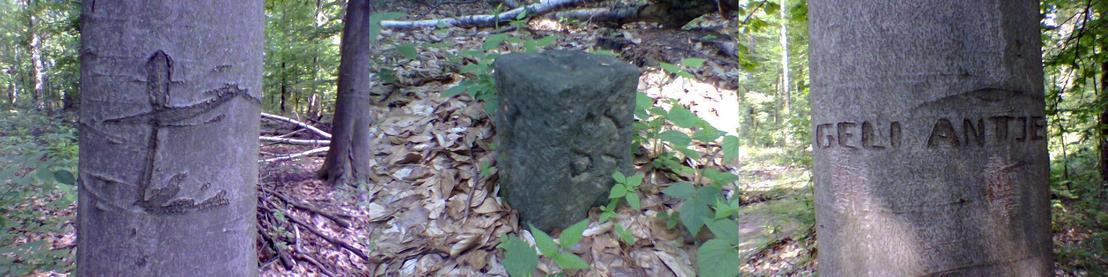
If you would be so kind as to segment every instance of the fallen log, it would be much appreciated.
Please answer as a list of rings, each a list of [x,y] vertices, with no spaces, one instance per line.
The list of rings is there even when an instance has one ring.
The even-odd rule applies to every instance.
[[[262,141],[281,143],[287,144],[308,145],[329,145],[330,141],[331,140],[298,139],[268,136],[261,136],[258,138]]]
[[[595,2],[599,2],[602,0],[544,0],[539,3],[533,4],[518,8],[506,11],[502,13],[489,15],[473,15],[439,19],[432,19],[409,21],[403,21],[385,20],[380,22],[380,26],[384,28],[402,30],[410,30],[424,28],[453,27],[489,27],[494,26],[499,23],[504,23],[513,20],[522,13],[533,16],[546,14],[558,10],[581,4]]]
[[[263,119],[268,119],[293,124],[308,130],[316,134],[325,138],[330,139],[332,135],[315,127],[305,123],[289,118],[281,116],[264,113],[260,113]]]
[[[301,157],[320,153],[324,153],[328,151],[330,147],[321,147],[302,152],[273,158],[267,159],[262,160],[262,162],[272,162],[286,160],[293,159]]]

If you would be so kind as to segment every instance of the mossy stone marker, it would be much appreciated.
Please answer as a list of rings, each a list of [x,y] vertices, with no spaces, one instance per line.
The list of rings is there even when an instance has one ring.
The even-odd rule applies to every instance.
[[[552,50],[537,54],[508,54],[500,57],[493,63],[499,101],[494,119],[497,133],[498,166],[502,194],[511,206],[520,212],[521,220],[547,231],[563,228],[584,218],[590,206],[606,203],[608,189],[615,183],[610,176],[617,169],[630,173],[631,157],[630,151],[635,93],[640,73],[638,69],[613,57],[594,55],[579,51]]]

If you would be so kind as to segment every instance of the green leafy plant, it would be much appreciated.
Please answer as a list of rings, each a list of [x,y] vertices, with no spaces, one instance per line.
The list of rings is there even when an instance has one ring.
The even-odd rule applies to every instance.
[[[464,80],[442,92],[442,97],[451,97],[465,93],[482,103],[487,114],[491,115],[495,114],[497,103],[495,83],[495,79],[492,73],[492,63],[503,53],[517,52],[530,53],[536,53],[540,50],[551,45],[558,40],[558,36],[552,35],[535,39],[531,38],[523,38],[513,33],[501,33],[487,36],[480,50],[463,50],[457,55],[452,55],[447,58],[450,62],[460,66],[460,73],[465,76]],[[521,26],[526,23],[527,13],[521,13],[510,23],[514,26]]]
[[[554,261],[562,270],[572,270],[589,269],[589,264],[580,257],[567,250],[578,243],[580,239],[590,220],[586,219],[572,225],[563,230],[556,241],[540,229],[530,226],[530,230],[540,255]],[[538,265],[539,255],[535,255],[535,249],[519,238],[507,236],[502,236],[499,247],[505,250],[504,266],[511,276],[530,276]]]
[[[624,199],[630,207],[637,210],[641,208],[639,192],[638,188],[643,182],[644,174],[639,172],[629,177],[617,170],[613,172],[612,177],[616,182],[610,190],[609,195],[609,204],[601,208],[602,212],[600,216],[600,221],[606,221],[615,216],[615,209],[620,201],[620,199]]]

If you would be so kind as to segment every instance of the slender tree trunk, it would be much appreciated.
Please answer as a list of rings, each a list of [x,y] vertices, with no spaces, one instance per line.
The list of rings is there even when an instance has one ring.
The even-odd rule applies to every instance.
[[[780,9],[780,44],[782,48],[781,55],[781,65],[782,69],[781,86],[781,91],[784,98],[784,109],[785,145],[791,145],[792,140],[790,123],[792,118],[792,103],[790,85],[788,42],[787,29],[788,24],[786,11],[787,11],[788,0],[781,0]]]
[[[46,94],[45,89],[45,73],[44,64],[42,60],[42,45],[41,36],[36,29],[37,22],[38,18],[33,14],[35,2],[32,0],[25,1],[29,14],[28,19],[28,29],[30,33],[29,49],[31,54],[33,81],[33,85],[34,89],[32,93],[33,107],[37,110],[41,110],[45,109]]]
[[[1108,108],[1105,108],[1099,117],[1100,137],[1099,145],[1100,155],[1100,171],[1102,178],[1101,198],[1103,199],[1108,198]],[[1101,63],[1101,76],[1100,83],[1101,87],[1100,96],[1103,97],[1108,98],[1108,61],[1106,61]],[[1108,203],[1102,202],[1102,206],[1108,206]]]
[[[371,10],[369,0],[350,0],[347,5],[340,51],[341,58],[338,78],[336,107],[330,148],[319,174],[320,178],[332,183],[357,184],[367,182],[370,172],[369,161],[371,157],[369,134],[369,129],[372,119],[368,111],[371,104],[370,90],[372,75],[368,66],[370,59],[369,17]]]
[[[80,139],[77,276],[257,276],[256,242],[257,165],[264,27],[263,1],[257,0],[201,1],[193,0],[120,0],[82,2]]]
[[[281,75],[279,109],[282,115],[287,114],[286,105],[286,99],[288,92],[287,75],[286,66],[285,62],[281,62]]]
[[[1050,228],[1049,175],[1038,1],[973,1],[919,0],[878,1],[812,0],[809,9],[812,118],[817,236],[819,240],[819,273],[823,276],[1051,276],[1053,259]]]

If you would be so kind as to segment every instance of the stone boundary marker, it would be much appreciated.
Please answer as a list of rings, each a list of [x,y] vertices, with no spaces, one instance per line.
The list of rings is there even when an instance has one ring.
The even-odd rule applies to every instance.
[[[497,164],[503,196],[512,207],[519,211],[522,222],[550,232],[584,219],[589,208],[606,202],[608,191],[614,182],[610,176],[617,169],[627,173],[631,171],[631,155],[630,151],[635,93],[640,73],[638,69],[613,57],[593,55],[580,51],[553,50],[537,54],[509,54],[501,56],[493,63],[499,101],[494,119],[497,133]]]

